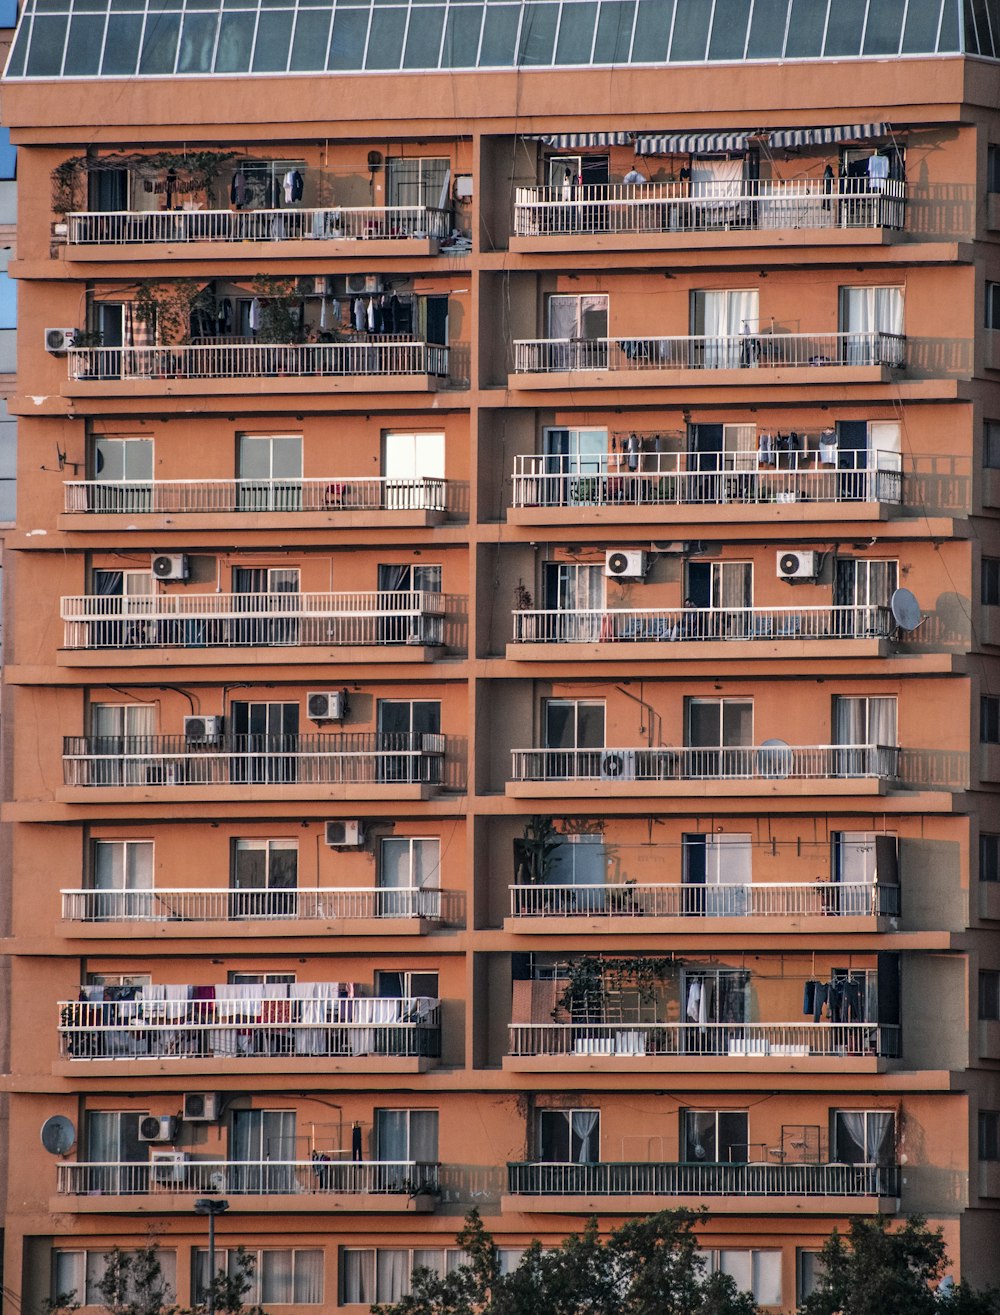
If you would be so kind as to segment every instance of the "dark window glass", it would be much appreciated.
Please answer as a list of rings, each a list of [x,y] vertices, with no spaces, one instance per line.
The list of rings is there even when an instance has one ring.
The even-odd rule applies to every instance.
[[[590,62],[598,5],[594,2],[578,4],[564,7],[555,52],[554,63],[564,65],[578,65]]]
[[[419,69],[436,69],[438,64],[445,11],[442,6],[429,6],[420,10],[418,15],[412,12],[403,60],[403,67]]]
[[[480,56],[480,66],[484,67],[513,65],[518,33],[519,7],[515,5],[487,5],[486,10]]]
[[[253,72],[283,72],[287,66],[293,14],[289,9],[275,12],[261,12],[258,23],[258,28],[253,61]]]
[[[140,75],[163,75],[173,72],[177,49],[180,23],[180,15],[176,13],[164,13],[154,14],[150,12],[147,17],[139,68]]]
[[[994,882],[1000,881],[1000,834],[986,833],[980,835],[979,850],[979,881]]]
[[[315,71],[323,68],[324,54],[328,46],[332,13],[320,10],[308,11],[300,9],[297,17],[292,44],[289,67],[290,71]]]
[[[1000,421],[986,420],[984,424],[984,467],[992,469],[1000,469]]]
[[[401,8],[380,9],[376,7],[373,11],[365,67],[369,69],[398,69],[401,61],[402,48],[406,24],[406,10]]]
[[[993,1021],[1000,1019],[1000,972],[993,970],[984,970],[979,972],[978,995],[978,1016],[980,1020]]]
[[[985,302],[985,327],[989,329],[1000,329],[1000,283],[988,281],[985,286],[986,295]]]
[[[747,59],[767,59],[780,58],[783,51],[788,10],[788,0],[755,0],[747,49]]]
[[[826,57],[837,56],[857,56],[860,51],[866,4],[864,0],[834,0],[830,8],[824,53]]]
[[[706,52],[711,6],[703,0],[677,0],[671,49],[669,58],[671,62],[699,62],[704,60]]]
[[[932,52],[935,48],[940,16],[941,0],[910,0],[907,10],[901,49],[902,53],[911,53]],[[954,3],[954,0],[946,0],[946,3]]]
[[[993,1161],[1000,1160],[1000,1112],[994,1111],[980,1111],[978,1120],[979,1130],[979,1159],[985,1161]]]
[[[518,52],[518,64],[528,66],[547,65],[551,63],[558,9],[555,4],[529,3],[524,5]]]
[[[792,0],[792,8],[787,32],[785,58],[804,58],[817,57],[821,54],[827,8],[825,0]]]
[[[445,67],[464,68],[472,68],[476,66],[480,35],[482,12],[480,8],[467,6],[449,9],[442,58]]]
[[[987,190],[991,193],[1000,193],[1000,145],[991,144],[988,148],[987,155]]]
[[[64,76],[94,76],[99,73],[101,53],[106,17],[102,14],[77,14],[71,20],[64,69]]]
[[[905,0],[876,0],[869,7],[863,52],[866,56],[896,54],[900,43],[903,16],[905,8]]]
[[[226,13],[222,16],[216,64],[216,72],[246,72],[249,68],[255,25],[255,15],[251,13]]]
[[[185,13],[179,48],[177,69],[179,73],[202,73],[211,71],[219,17],[217,14],[200,12]]]
[[[362,68],[368,23],[368,11],[343,9],[338,6],[334,19],[327,67],[331,70],[356,70]]]
[[[29,52],[26,71],[28,76],[47,77],[60,75],[67,22],[66,15],[36,15],[33,21],[31,46]]]
[[[965,49],[967,53],[986,53],[981,51],[980,42],[971,0],[964,0]]]
[[[993,744],[1000,743],[1000,697],[994,696],[981,696],[981,725],[980,734],[981,742],[985,744]]]
[[[135,74],[142,29],[142,17],[136,14],[111,13],[109,17],[102,71],[102,76],[131,76]]]
[[[986,56],[993,57],[995,53],[995,35],[993,31],[989,10],[986,0],[972,0],[972,8],[976,23],[980,53]]]
[[[743,58],[750,8],[749,0],[716,0],[709,52],[709,60],[737,60]]]
[[[633,0],[625,0],[624,4],[616,0],[603,0],[599,18],[593,59],[596,64],[628,63],[635,8]],[[577,7],[563,5],[563,24],[565,25],[567,12]]]
[[[937,49],[938,53],[958,53],[961,47],[959,23],[959,0],[944,0]],[[934,0],[930,0],[932,11],[937,9]]]
[[[637,10],[631,59],[633,63],[658,63],[666,60],[673,12],[673,0],[639,0]]]
[[[19,77],[23,75],[25,58],[29,37],[30,26],[27,21],[15,38],[13,50],[8,65],[8,72],[10,77]]]
[[[983,558],[981,562],[981,604],[992,606],[1000,606],[1000,559],[988,558]]]

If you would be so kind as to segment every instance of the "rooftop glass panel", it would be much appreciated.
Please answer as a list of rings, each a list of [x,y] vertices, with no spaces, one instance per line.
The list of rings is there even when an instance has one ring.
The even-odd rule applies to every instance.
[[[213,73],[264,74],[531,67],[596,67],[827,58],[849,59],[965,53],[1000,59],[1000,0],[186,0],[110,0],[111,15],[105,32],[102,21],[81,21],[83,13],[104,10],[92,0],[25,0],[5,76],[32,79],[140,76],[202,76]]]

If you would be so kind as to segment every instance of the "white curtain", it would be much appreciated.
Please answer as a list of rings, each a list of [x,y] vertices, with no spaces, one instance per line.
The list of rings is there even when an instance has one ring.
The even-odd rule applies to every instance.
[[[838,1111],[836,1117],[837,1142],[836,1153],[838,1161],[849,1163],[865,1163],[867,1159],[866,1134],[866,1115],[864,1111]]]
[[[778,1250],[752,1252],[753,1263],[752,1284],[751,1291],[754,1299],[759,1305],[768,1306],[780,1305],[782,1301],[781,1266],[782,1253]]]
[[[397,1302],[410,1291],[411,1258],[409,1250],[380,1248],[377,1253],[377,1261],[376,1298],[379,1303]]]
[[[371,1249],[360,1249],[348,1248],[342,1253],[343,1265],[343,1301],[344,1305],[359,1304],[369,1305],[376,1300],[375,1289],[375,1252]]]
[[[583,1111],[573,1111],[573,1130],[579,1142],[577,1157],[578,1163],[587,1163],[596,1162],[598,1158],[598,1151],[597,1140],[594,1135],[599,1121],[599,1111]]]
[[[846,357],[847,363],[860,365],[871,364],[877,359],[874,335],[880,333],[903,335],[903,289],[898,287],[848,287],[842,289],[842,305],[843,331],[848,334]]]
[[[740,341],[745,329],[755,335],[759,330],[759,298],[757,289],[707,291],[695,294],[701,302],[701,316],[696,302],[696,333],[700,331],[706,337],[704,356],[705,368],[738,368],[741,361],[741,350],[745,345]]]

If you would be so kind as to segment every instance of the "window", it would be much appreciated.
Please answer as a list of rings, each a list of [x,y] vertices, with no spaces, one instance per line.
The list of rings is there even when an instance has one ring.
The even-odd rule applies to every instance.
[[[596,475],[606,471],[608,466],[608,431],[604,429],[553,429],[544,430],[543,437],[544,469],[547,474]],[[583,496],[578,492],[581,502]]]
[[[525,1253],[526,1248],[511,1248],[497,1247],[496,1254],[498,1273],[503,1276],[515,1272]]]
[[[447,209],[449,198],[450,162],[448,158],[428,157],[408,158],[390,157],[386,163],[387,189],[387,204],[394,207],[407,206],[418,206],[437,209]]]
[[[277,985],[294,983],[296,978],[294,973],[283,973],[279,972],[261,973],[230,971],[227,976],[228,983],[238,985]]]
[[[985,328],[990,329],[1000,329],[1000,282],[987,281],[985,287]]]
[[[760,329],[759,295],[757,289],[722,289],[709,291],[697,290],[690,293],[690,333],[702,341],[692,344],[694,354],[692,364],[714,369],[746,367],[756,364],[759,357],[759,340],[751,336]]]
[[[603,565],[566,562],[545,562],[543,566],[543,603],[545,610],[562,613],[557,617],[535,617],[525,618],[526,623],[534,622],[541,629],[534,632],[539,639],[560,642],[592,642],[601,639],[606,580]]]
[[[753,568],[751,562],[688,562],[685,595],[685,608],[742,609],[751,607],[753,602]],[[746,623],[743,618],[729,618],[737,628],[735,636],[730,628],[716,634],[709,633],[705,637],[739,637],[739,626]],[[713,618],[704,618],[708,623]]]
[[[393,1302],[410,1293],[410,1281],[413,1270],[418,1267],[428,1268],[442,1277],[468,1262],[466,1253],[454,1248],[357,1248],[345,1247],[340,1250],[340,1301],[342,1305],[359,1304],[369,1305],[375,1302]]]
[[[684,891],[683,913],[721,916],[742,916],[746,911],[752,864],[752,836],[748,833],[717,834],[711,833],[687,833],[682,836],[682,884],[692,889]]]
[[[152,510],[153,452],[153,441],[147,438],[129,437],[95,437],[91,451],[92,476],[97,485],[90,492],[92,510],[99,512],[144,513]]]
[[[134,973],[130,974],[116,973],[90,973],[86,975],[87,985],[104,986],[146,986],[152,984],[152,976],[148,973]]]
[[[1000,469],[1000,421],[985,420],[983,430],[983,459],[984,467],[988,469]]]
[[[598,1110],[588,1109],[572,1109],[568,1110],[542,1110],[539,1114],[539,1159],[544,1163],[597,1163],[600,1158],[600,1115]]]
[[[980,702],[980,739],[983,744],[995,744],[1000,743],[1000,696],[982,696]]]
[[[283,1304],[321,1304],[324,1298],[323,1251],[319,1249],[251,1250],[247,1252],[253,1264],[251,1285],[243,1300],[248,1304],[266,1303]],[[206,1297],[209,1272],[209,1259],[207,1249],[192,1248],[192,1304],[203,1304]],[[235,1278],[240,1274],[237,1250],[216,1247],[216,1274]]]
[[[385,1162],[414,1162],[422,1164],[435,1164],[438,1159],[438,1111],[429,1109],[375,1109],[375,1137],[376,1159]]]
[[[380,894],[376,907],[378,916],[390,917],[419,915],[426,917],[440,917],[440,840],[435,837],[396,837],[381,840],[376,878]]]
[[[1000,834],[987,833],[980,835],[979,848],[979,881],[994,882],[1000,881]]]
[[[992,970],[980,970],[978,981],[978,1016],[980,1020],[989,1021],[1000,1021],[1000,971]]]
[[[978,1117],[978,1154],[981,1161],[995,1161],[1000,1160],[1000,1111],[980,1111]]]
[[[698,752],[688,752],[685,773],[693,778],[746,775],[751,770],[752,756],[742,751],[753,745],[753,704],[751,700],[686,698],[685,719],[686,748]]]
[[[440,783],[443,747],[439,738],[441,733],[440,700],[394,700],[378,699],[377,704],[377,725],[379,737],[378,777],[383,782]]]
[[[1000,145],[990,143],[987,148],[987,161],[986,184],[988,193],[1000,193]]]
[[[232,746],[236,756],[230,758],[230,776],[233,783],[259,784],[264,783],[294,783],[298,777],[298,760],[293,756],[284,756],[281,751],[296,747],[299,726],[299,705],[295,703],[246,702],[234,700],[231,705],[229,724]],[[274,626],[290,626],[295,623],[288,621],[275,621]]]
[[[238,839],[233,842],[230,891],[245,893],[233,894],[230,900],[230,916],[234,918],[294,916],[296,912],[295,889],[297,885],[298,842],[294,840]]]
[[[95,840],[93,846],[92,886],[96,894],[92,904],[93,916],[98,919],[150,918],[167,915],[165,910],[158,915],[152,893],[154,844],[152,840]]]
[[[782,1252],[778,1250],[736,1250],[725,1249],[709,1251],[706,1257],[709,1272],[719,1271],[732,1277],[738,1289],[750,1293],[758,1304],[764,1306],[781,1304],[781,1270]]]
[[[555,339],[578,339],[593,341],[606,338],[608,334],[608,322],[609,300],[607,294],[582,294],[576,295],[554,294],[548,298],[548,337]]]
[[[106,1272],[110,1253],[101,1251],[69,1250],[55,1249],[52,1254],[52,1295],[74,1293],[76,1301],[84,1305],[106,1307],[106,1302],[98,1286]],[[160,1265],[168,1301],[172,1299],[176,1289],[176,1251],[156,1249],[156,1257]],[[130,1284],[129,1289],[124,1295],[126,1301],[135,1300],[134,1285]],[[138,1254],[136,1250],[124,1249],[123,1255],[131,1258]]]
[[[0,270],[0,329],[15,329],[17,325],[17,284],[5,270]]]
[[[89,718],[91,751],[101,756],[89,765],[89,783],[99,785],[140,785],[163,782],[167,768],[146,759],[156,726],[156,705],[136,704],[91,704]]]
[[[406,971],[393,971],[377,970],[374,975],[375,996],[386,998],[411,998],[421,997],[435,1000],[439,999],[439,978],[437,972]]]
[[[87,1111],[85,1119],[85,1162],[93,1166],[88,1172],[88,1188],[94,1192],[117,1195],[148,1191],[148,1176],[149,1144],[139,1139],[139,1122],[149,1111]]]
[[[605,739],[605,704],[603,700],[548,699],[544,706],[544,747],[548,749],[561,749],[570,750],[603,748]]]
[[[386,480],[385,501],[386,508],[397,509],[421,508],[425,503],[413,500],[411,483],[429,479],[443,480],[445,476],[445,434],[440,432],[420,432],[412,433],[389,431],[382,436],[382,473]]]
[[[834,696],[834,743],[843,746],[870,746],[874,745],[895,746],[897,740],[896,697]]]
[[[288,1193],[296,1190],[295,1170],[290,1163],[296,1160],[296,1115],[294,1110],[238,1109],[232,1111],[229,1144],[229,1159],[234,1162],[229,1169],[232,1185],[229,1190],[240,1193]]]
[[[303,471],[302,438],[298,435],[240,435],[238,441],[238,509],[248,511],[300,511],[302,504],[302,475]]]
[[[833,1112],[831,1134],[831,1160],[847,1164],[892,1165],[895,1153],[894,1114],[890,1111],[863,1110],[859,1111],[837,1110]]]
[[[799,1305],[816,1290],[823,1275],[823,1266],[821,1253],[804,1249],[797,1249],[796,1256],[796,1276],[797,1296]]]
[[[681,1141],[684,1161],[692,1163],[746,1163],[748,1159],[748,1114],[744,1111],[703,1111],[686,1109],[681,1111]]]
[[[11,144],[9,128],[3,127],[0,131],[0,180],[12,180],[16,178],[16,147]],[[13,12],[16,8],[15,0],[7,0],[8,8]]]
[[[904,299],[902,287],[841,287],[840,292],[840,332],[846,336],[843,350],[845,363],[851,365],[892,364],[896,355],[890,351],[887,356],[881,340],[882,335],[902,336],[904,332]]]
[[[996,606],[1000,605],[1000,559],[983,557],[981,561],[981,601],[982,605]]]
[[[898,586],[898,561],[885,559],[838,558],[835,565],[834,586],[834,604],[841,608],[863,608],[888,607],[892,596]],[[853,617],[847,616],[839,628],[841,633],[865,632],[864,618],[859,618],[852,624]]]

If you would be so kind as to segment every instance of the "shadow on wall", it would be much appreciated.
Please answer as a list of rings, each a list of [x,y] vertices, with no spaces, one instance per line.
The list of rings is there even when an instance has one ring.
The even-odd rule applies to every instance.
[[[901,632],[897,638],[898,647],[907,653],[935,651],[942,649],[967,649],[971,641],[971,602],[969,598],[955,593],[945,593],[938,596],[933,611],[924,611],[924,618],[916,629],[910,632]],[[918,602],[924,603],[918,593]]]
[[[972,377],[973,369],[973,340],[963,338],[920,338],[907,335],[905,350],[905,375],[910,378]]]
[[[975,232],[976,206],[976,189],[970,184],[930,184],[919,182],[908,185],[906,216],[906,232],[908,236],[923,239],[933,237],[945,240],[971,239]]]
[[[913,515],[944,513],[967,514],[971,509],[971,478],[969,473],[958,473],[956,459],[948,456],[914,458],[914,469],[904,472],[903,501],[904,514]],[[969,463],[963,459],[962,465],[967,468]]]
[[[461,1206],[463,1212],[474,1205],[482,1211],[489,1208],[497,1208],[506,1183],[506,1171],[501,1165],[485,1166],[447,1164],[441,1166],[439,1173],[441,1204]]]
[[[969,752],[925,749],[900,749],[900,778],[907,787],[919,789],[927,788],[946,789],[967,789],[969,785],[970,765]]]

